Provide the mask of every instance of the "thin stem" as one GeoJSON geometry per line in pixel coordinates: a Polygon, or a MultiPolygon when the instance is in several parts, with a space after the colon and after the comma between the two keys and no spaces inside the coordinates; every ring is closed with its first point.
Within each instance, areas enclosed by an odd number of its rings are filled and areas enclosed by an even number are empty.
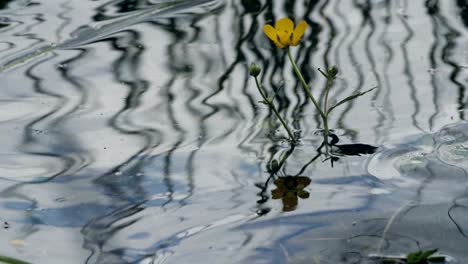
{"type": "Polygon", "coordinates": [[[269,105],[269,106],[276,116],[280,121],[283,126],[287,132],[293,144],[295,144],[297,141],[294,135],[291,130],[286,123],[272,102],[267,98],[266,94],[263,90],[259,82],[257,77],[254,77],[257,88],[262,97],[264,102],[269,105]]]}
{"type": "Polygon", "coordinates": [[[328,117],[328,103],[329,91],[331,87],[332,83],[332,80],[328,79],[327,80],[327,85],[325,94],[324,103],[324,112],[328,117]]]}
{"type": "Polygon", "coordinates": [[[329,132],[328,121],[329,110],[328,109],[328,103],[329,93],[332,83],[333,80],[331,79],[327,79],[327,84],[324,101],[324,110],[325,118],[323,119],[324,125],[324,133],[325,139],[327,143],[326,145],[328,145],[328,141],[327,140],[329,132]]]}
{"type": "Polygon", "coordinates": [[[326,144],[328,147],[328,139],[327,141],[329,133],[328,120],[328,114],[325,114],[325,116],[321,118],[323,119],[322,120],[324,125],[324,135],[326,144]]]}
{"type": "Polygon", "coordinates": [[[301,82],[304,89],[313,103],[317,110],[323,118],[325,118],[325,114],[324,113],[321,109],[319,105],[315,99],[312,93],[310,88],[307,84],[303,77],[292,56],[289,47],[287,50],[288,57],[291,63],[296,74],[299,78],[301,82]]]}
{"type": "Polygon", "coordinates": [[[288,57],[291,63],[296,74],[300,80],[304,89],[316,108],[320,115],[322,119],[324,127],[324,137],[328,137],[329,132],[328,123],[328,115],[324,112],[323,112],[313,95],[310,88],[304,79],[304,78],[301,73],[294,60],[292,57],[290,49],[288,47],[287,51],[288,57]]]}

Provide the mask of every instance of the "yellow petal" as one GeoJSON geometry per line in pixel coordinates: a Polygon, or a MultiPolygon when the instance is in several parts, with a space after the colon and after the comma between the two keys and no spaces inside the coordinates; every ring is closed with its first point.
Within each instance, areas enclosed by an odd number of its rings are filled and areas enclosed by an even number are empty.
{"type": "Polygon", "coordinates": [[[272,27],[272,26],[267,24],[263,28],[263,30],[266,36],[275,43],[275,45],[279,47],[280,48],[284,48],[284,45],[278,41],[278,38],[276,29],[272,27]]]}
{"type": "Polygon", "coordinates": [[[285,46],[289,46],[291,43],[291,34],[287,32],[282,32],[278,31],[277,33],[278,37],[278,42],[285,46]]]}
{"type": "Polygon", "coordinates": [[[267,24],[263,28],[263,32],[264,30],[265,36],[266,34],[268,38],[275,42],[276,40],[277,42],[277,35],[276,31],[272,26],[267,24]]]}
{"type": "Polygon", "coordinates": [[[292,20],[288,18],[283,18],[279,20],[276,23],[275,27],[277,31],[282,32],[289,32],[290,35],[293,32],[294,28],[294,24],[292,20]]]}
{"type": "Polygon", "coordinates": [[[277,47],[282,49],[287,47],[287,45],[285,45],[278,41],[275,42],[275,43],[277,47]]]}
{"type": "Polygon", "coordinates": [[[307,23],[304,21],[300,21],[302,22],[299,22],[294,30],[292,40],[292,45],[294,46],[298,45],[299,42],[305,31],[307,27],[307,23]]]}

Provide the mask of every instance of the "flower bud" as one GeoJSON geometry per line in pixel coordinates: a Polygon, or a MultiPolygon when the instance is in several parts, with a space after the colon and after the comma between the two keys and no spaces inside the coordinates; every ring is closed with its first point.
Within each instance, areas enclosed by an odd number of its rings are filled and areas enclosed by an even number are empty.
{"type": "Polygon", "coordinates": [[[250,74],[251,76],[256,77],[260,74],[261,70],[261,68],[257,65],[255,63],[251,63],[249,70],[250,70],[250,74]]]}
{"type": "Polygon", "coordinates": [[[336,77],[336,76],[338,73],[338,68],[337,70],[336,66],[333,66],[329,68],[328,71],[328,76],[332,78],[336,77]]]}

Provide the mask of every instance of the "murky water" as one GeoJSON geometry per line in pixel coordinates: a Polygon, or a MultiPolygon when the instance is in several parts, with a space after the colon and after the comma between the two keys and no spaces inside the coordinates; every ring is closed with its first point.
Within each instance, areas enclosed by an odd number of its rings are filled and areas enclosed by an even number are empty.
{"type": "Polygon", "coordinates": [[[350,0],[311,1],[143,0],[56,1],[0,0],[0,138],[1,142],[0,177],[0,254],[35,263],[377,263],[376,255],[404,255],[412,251],[438,248],[450,263],[468,263],[468,125],[465,121],[468,77],[468,1],[350,0]],[[319,117],[294,76],[284,52],[275,48],[262,33],[262,26],[284,16],[305,20],[310,24],[302,45],[292,51],[317,96],[323,92],[326,82],[315,69],[337,65],[341,73],[331,92],[332,99],[340,99],[354,92],[378,86],[375,91],[337,110],[329,121],[340,137],[340,144],[365,144],[379,147],[374,154],[347,155],[332,163],[317,151],[322,139],[316,132],[321,126],[319,117]],[[284,139],[286,135],[268,108],[258,102],[260,98],[246,70],[251,61],[263,67],[262,80],[268,89],[277,91],[281,112],[302,137],[301,144],[292,150],[284,139]],[[272,160],[286,160],[278,173],[270,174],[272,160]],[[294,195],[280,188],[289,184],[298,188],[294,195]]]}

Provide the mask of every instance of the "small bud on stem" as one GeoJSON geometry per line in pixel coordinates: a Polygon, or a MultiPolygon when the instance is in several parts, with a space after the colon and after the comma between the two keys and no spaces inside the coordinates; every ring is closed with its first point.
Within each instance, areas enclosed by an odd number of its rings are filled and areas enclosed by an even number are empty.
{"type": "Polygon", "coordinates": [[[255,63],[251,63],[249,70],[250,71],[250,75],[254,77],[256,77],[260,74],[261,70],[261,68],[257,65],[255,63]]]}
{"type": "Polygon", "coordinates": [[[333,78],[334,79],[338,73],[338,68],[337,70],[336,66],[333,66],[328,69],[328,74],[329,78],[333,78]]]}

